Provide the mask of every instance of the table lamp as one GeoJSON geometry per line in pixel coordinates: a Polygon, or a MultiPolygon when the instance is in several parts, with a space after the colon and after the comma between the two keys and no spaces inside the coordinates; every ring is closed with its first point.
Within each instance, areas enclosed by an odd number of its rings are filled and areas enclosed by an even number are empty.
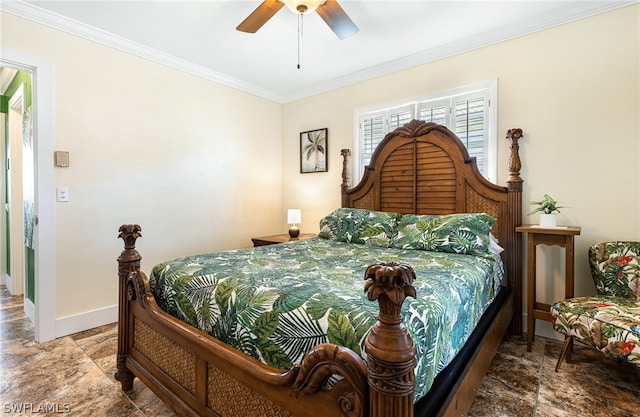
{"type": "Polygon", "coordinates": [[[301,209],[288,209],[288,218],[287,223],[291,225],[288,232],[291,238],[295,238],[299,236],[300,231],[296,224],[301,224],[301,209]]]}

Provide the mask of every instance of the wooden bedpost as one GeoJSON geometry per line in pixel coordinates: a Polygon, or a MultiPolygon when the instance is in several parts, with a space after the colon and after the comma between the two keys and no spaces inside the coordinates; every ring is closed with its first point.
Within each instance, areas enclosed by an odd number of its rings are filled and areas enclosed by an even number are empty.
{"type": "Polygon", "coordinates": [[[509,129],[506,137],[510,142],[510,153],[508,164],[509,176],[507,180],[508,198],[511,200],[509,204],[513,209],[509,216],[509,225],[510,229],[508,233],[513,240],[512,251],[507,252],[508,269],[507,270],[510,289],[514,296],[514,313],[511,325],[511,332],[516,335],[522,334],[522,313],[523,309],[522,302],[522,245],[521,238],[515,230],[515,228],[521,225],[522,213],[522,188],[523,181],[520,175],[521,163],[519,155],[519,148],[518,141],[522,138],[523,134],[522,129],[518,128],[509,129]]]}
{"type": "Polygon", "coordinates": [[[124,249],[118,259],[119,291],[119,301],[118,340],[116,372],[114,376],[116,380],[120,381],[122,390],[127,391],[132,389],[135,376],[126,366],[126,359],[128,354],[129,344],[130,325],[129,318],[129,302],[132,296],[129,292],[128,285],[128,278],[131,272],[139,272],[141,256],[135,248],[136,239],[141,236],[141,227],[138,225],[129,225],[122,225],[119,229],[119,233],[118,237],[124,240],[124,249]]]}
{"type": "Polygon", "coordinates": [[[348,149],[341,149],[341,155],[343,158],[342,181],[341,186],[342,203],[342,207],[347,207],[348,202],[346,198],[350,189],[350,173],[348,163],[349,165],[349,158],[352,152],[348,149]]]}
{"type": "Polygon", "coordinates": [[[415,384],[414,374],[416,347],[401,319],[401,308],[406,296],[416,297],[416,292],[412,284],[416,276],[411,266],[406,264],[376,262],[368,267],[365,274],[365,290],[370,301],[378,300],[380,310],[377,321],[364,342],[367,355],[368,378],[370,390],[370,398],[369,405],[370,417],[411,417],[415,414],[413,401],[415,384]]]}

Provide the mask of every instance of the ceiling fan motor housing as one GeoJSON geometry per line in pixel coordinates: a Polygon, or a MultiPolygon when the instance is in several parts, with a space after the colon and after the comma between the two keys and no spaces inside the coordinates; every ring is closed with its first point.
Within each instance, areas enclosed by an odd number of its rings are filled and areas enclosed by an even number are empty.
{"type": "Polygon", "coordinates": [[[310,13],[316,10],[320,5],[324,4],[326,0],[281,0],[288,8],[294,12],[302,14],[310,13]]]}

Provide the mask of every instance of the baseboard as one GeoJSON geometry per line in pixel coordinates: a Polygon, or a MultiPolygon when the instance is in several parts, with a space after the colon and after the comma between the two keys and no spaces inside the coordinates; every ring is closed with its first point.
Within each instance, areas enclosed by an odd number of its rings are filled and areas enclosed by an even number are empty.
{"type": "Polygon", "coordinates": [[[27,298],[25,298],[24,301],[24,306],[23,308],[24,312],[28,318],[32,323],[35,323],[35,317],[36,313],[35,310],[35,306],[33,302],[27,298]]]}
{"type": "Polygon", "coordinates": [[[13,285],[12,280],[10,275],[6,274],[4,274],[4,284],[11,295],[15,295],[17,294],[13,294],[13,285]]]}
{"type": "Polygon", "coordinates": [[[104,325],[117,322],[118,316],[118,306],[114,305],[100,309],[86,312],[79,314],[56,319],[55,336],[56,338],[65,336],[87,330],[104,325]]]}

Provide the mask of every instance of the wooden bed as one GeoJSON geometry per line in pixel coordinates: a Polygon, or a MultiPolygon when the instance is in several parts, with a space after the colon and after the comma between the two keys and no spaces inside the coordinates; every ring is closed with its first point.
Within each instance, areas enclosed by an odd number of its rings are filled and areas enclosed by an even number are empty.
{"type": "Polygon", "coordinates": [[[439,214],[485,212],[498,219],[492,230],[505,250],[502,255],[508,286],[494,303],[492,312],[465,347],[465,351],[435,381],[430,394],[413,405],[415,347],[400,319],[400,308],[404,298],[415,294],[412,285],[415,275],[409,264],[377,263],[364,270],[362,286],[372,300],[377,299],[380,310],[377,322],[366,340],[367,361],[346,348],[330,344],[319,345],[306,355],[301,364],[285,372],[271,368],[169,315],[158,307],[151,292],[147,277],[140,269],[141,257],[135,248],[136,239],[141,236],[141,227],[133,224],[120,226],[119,237],[125,241],[124,250],[119,258],[119,310],[117,371],[115,376],[125,391],[131,389],[136,376],[181,416],[324,416],[400,417],[436,415],[466,415],[480,383],[505,332],[520,334],[522,316],[521,243],[514,229],[521,224],[522,188],[518,143],[523,131],[514,128],[506,134],[510,141],[509,176],[505,187],[495,185],[484,179],[459,139],[443,126],[414,121],[387,135],[374,154],[361,182],[350,188],[349,151],[343,149],[342,206],[400,213],[439,214]],[[343,377],[330,389],[324,389],[327,378],[335,374],[343,377]]]}

